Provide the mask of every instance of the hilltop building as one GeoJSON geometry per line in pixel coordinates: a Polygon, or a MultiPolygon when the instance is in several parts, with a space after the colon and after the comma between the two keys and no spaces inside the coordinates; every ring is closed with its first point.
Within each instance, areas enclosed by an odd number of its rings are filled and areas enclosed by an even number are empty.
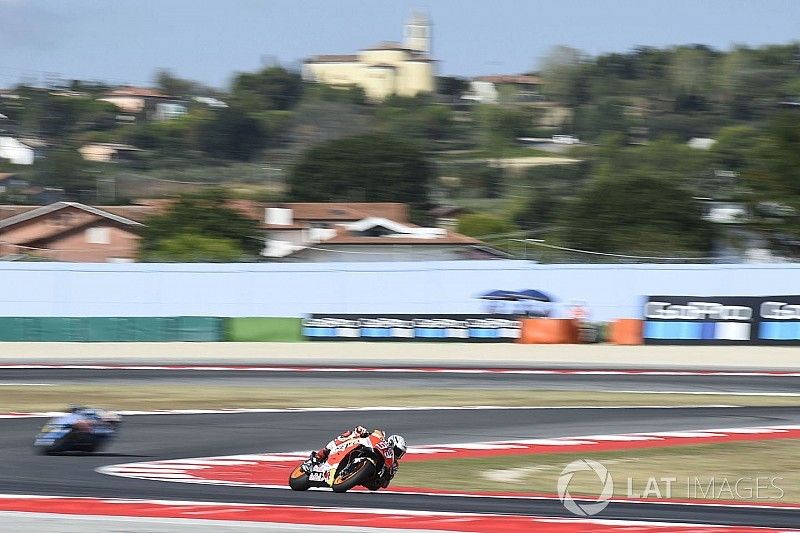
{"type": "Polygon", "coordinates": [[[356,85],[362,87],[370,100],[379,101],[393,94],[404,96],[414,96],[420,93],[435,92],[435,60],[431,58],[432,25],[425,15],[415,14],[406,22],[403,43],[385,42],[363,50],[353,55],[320,55],[309,58],[304,61],[302,72],[304,80],[340,86],[356,85]]]}

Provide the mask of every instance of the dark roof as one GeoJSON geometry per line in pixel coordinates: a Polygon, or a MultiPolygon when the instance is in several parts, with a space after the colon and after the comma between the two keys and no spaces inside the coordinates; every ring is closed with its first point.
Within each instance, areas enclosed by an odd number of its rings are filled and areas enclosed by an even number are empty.
{"type": "Polygon", "coordinates": [[[445,205],[440,205],[433,208],[429,211],[429,214],[435,217],[449,217],[467,213],[471,211],[461,206],[445,205]]]}
{"type": "Polygon", "coordinates": [[[358,55],[347,55],[341,54],[339,55],[319,55],[313,56],[304,60],[305,63],[325,63],[348,62],[356,62],[358,59],[358,55]]]}
{"type": "Polygon", "coordinates": [[[321,245],[337,244],[346,245],[486,245],[482,241],[460,234],[448,231],[444,236],[433,238],[407,237],[383,236],[368,236],[354,235],[343,229],[337,229],[337,235],[330,239],[325,240],[321,245]]]}
{"type": "Polygon", "coordinates": [[[142,226],[139,222],[127,218],[101,209],[76,202],[57,202],[53,204],[31,208],[27,206],[29,209],[17,213],[4,219],[0,220],[0,229],[4,228],[33,219],[38,217],[47,215],[53,212],[66,208],[71,207],[85,211],[98,216],[112,220],[121,224],[132,226],[142,226]]]}
{"type": "Polygon", "coordinates": [[[296,203],[286,203],[267,205],[265,207],[291,208],[294,222],[307,221],[356,221],[371,217],[385,218],[396,222],[407,223],[408,219],[408,212],[406,204],[391,202],[362,203],[356,202],[313,202],[305,203],[300,202],[296,203]]]}
{"type": "Polygon", "coordinates": [[[159,90],[151,88],[128,86],[121,86],[107,92],[104,96],[111,97],[119,96],[130,97],[143,97],[166,98],[170,98],[159,90]]]}
{"type": "Polygon", "coordinates": [[[540,85],[541,81],[538,76],[526,75],[490,75],[488,76],[480,76],[476,78],[476,80],[499,84],[508,84],[531,85],[540,85]]]}

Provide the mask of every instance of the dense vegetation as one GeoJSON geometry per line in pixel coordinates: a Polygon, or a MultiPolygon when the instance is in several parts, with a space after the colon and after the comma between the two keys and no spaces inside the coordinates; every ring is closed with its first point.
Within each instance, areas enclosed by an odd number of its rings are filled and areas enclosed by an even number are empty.
{"type": "Polygon", "coordinates": [[[416,146],[398,138],[383,134],[367,134],[325,142],[308,150],[295,166],[289,179],[289,198],[298,201],[403,202],[420,211],[427,207],[430,187],[434,177],[433,168],[416,146]]]}
{"type": "Polygon", "coordinates": [[[258,223],[225,205],[225,191],[213,190],[197,194],[181,196],[165,213],[150,218],[143,232],[140,259],[147,261],[191,261],[232,262],[258,258],[264,243],[259,236],[258,223]]]}
{"type": "MultiPolygon", "coordinates": [[[[191,175],[226,186],[246,180],[259,198],[304,200],[401,201],[413,205],[416,221],[425,221],[424,210],[435,203],[460,204],[472,211],[461,220],[459,229],[474,236],[492,236],[492,242],[530,237],[565,246],[618,254],[709,255],[721,238],[729,246],[734,231],[714,229],[704,219],[700,198],[742,203],[752,215],[736,227],[761,237],[785,255],[799,252],[787,243],[800,238],[800,62],[800,43],[721,51],[698,45],[660,49],[641,47],[628,52],[590,57],[572,48],[558,47],[541,62],[540,85],[533,91],[502,84],[495,104],[462,100],[470,85],[462,78],[439,77],[437,94],[369,102],[360,88],[337,88],[303,82],[297,72],[277,66],[236,75],[226,90],[212,89],[162,70],[154,79],[161,92],[184,99],[189,113],[171,120],[156,121],[140,115],[132,124],[119,123],[114,106],[99,99],[110,87],[77,81],[56,90],[17,87],[17,99],[0,99],[1,129],[49,141],[48,156],[26,170],[0,163],[0,170],[20,171],[35,184],[64,188],[67,196],[92,201],[98,177],[110,175],[156,176],[179,181],[191,175]],[[562,149],[558,155],[573,159],[565,164],[513,168],[503,162],[512,157],[553,155],[519,145],[519,137],[546,137],[570,133],[586,143],[562,149]],[[83,162],[75,149],[89,141],[122,142],[144,150],[136,160],[113,168],[83,162]],[[686,142],[698,136],[715,139],[709,149],[692,149],[686,142]],[[223,100],[228,107],[213,107],[192,98],[200,96],[223,100]],[[231,168],[242,178],[230,179],[231,168]]],[[[183,248],[209,248],[209,256],[250,255],[256,248],[239,237],[215,234],[203,214],[197,230],[179,227],[177,216],[202,205],[179,205],[169,219],[159,219],[148,233],[146,255],[167,251],[179,257],[183,248]],[[199,236],[228,239],[218,251],[199,236]]]]}

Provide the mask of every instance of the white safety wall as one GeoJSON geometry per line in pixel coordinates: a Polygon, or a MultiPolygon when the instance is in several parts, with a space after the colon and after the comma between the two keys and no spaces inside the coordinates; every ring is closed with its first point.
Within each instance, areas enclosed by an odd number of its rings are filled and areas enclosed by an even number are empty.
{"type": "Polygon", "coordinates": [[[0,264],[0,316],[300,316],[311,313],[466,313],[485,312],[487,303],[477,296],[493,289],[515,290],[538,289],[556,297],[555,314],[563,314],[570,301],[585,300],[594,320],[641,316],[642,296],[650,294],[712,296],[800,294],[800,264],[760,265],[540,265],[522,261],[461,261],[447,262],[299,264],[108,264],[14,263],[0,264]]]}

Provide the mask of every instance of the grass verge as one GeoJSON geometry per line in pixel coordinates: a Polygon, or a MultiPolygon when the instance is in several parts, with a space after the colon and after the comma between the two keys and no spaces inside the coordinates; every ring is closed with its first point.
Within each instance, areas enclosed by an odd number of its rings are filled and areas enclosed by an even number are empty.
{"type": "MultiPolygon", "coordinates": [[[[495,457],[491,458],[440,460],[404,463],[395,481],[396,485],[455,490],[477,490],[511,492],[556,493],[558,477],[566,465],[577,459],[591,459],[602,463],[613,477],[615,498],[642,497],[649,487],[648,499],[673,498],[695,500],[730,500],[778,504],[800,503],[800,440],[787,439],[754,442],[696,445],[584,454],[567,453],[495,457]]],[[[573,496],[584,495],[597,499],[602,487],[598,477],[593,471],[576,472],[569,485],[569,491],[573,496]]]]}
{"type": "Polygon", "coordinates": [[[82,403],[116,409],[142,409],[223,408],[342,407],[371,405],[392,406],[467,406],[482,405],[505,406],[664,406],[705,405],[766,406],[800,406],[800,397],[764,396],[663,394],[536,390],[383,388],[377,396],[365,396],[363,391],[338,388],[292,388],[190,385],[186,384],[148,385],[115,384],[109,385],[66,385],[38,386],[10,385],[0,387],[0,411],[43,411],[58,410],[71,403],[82,403]]]}

